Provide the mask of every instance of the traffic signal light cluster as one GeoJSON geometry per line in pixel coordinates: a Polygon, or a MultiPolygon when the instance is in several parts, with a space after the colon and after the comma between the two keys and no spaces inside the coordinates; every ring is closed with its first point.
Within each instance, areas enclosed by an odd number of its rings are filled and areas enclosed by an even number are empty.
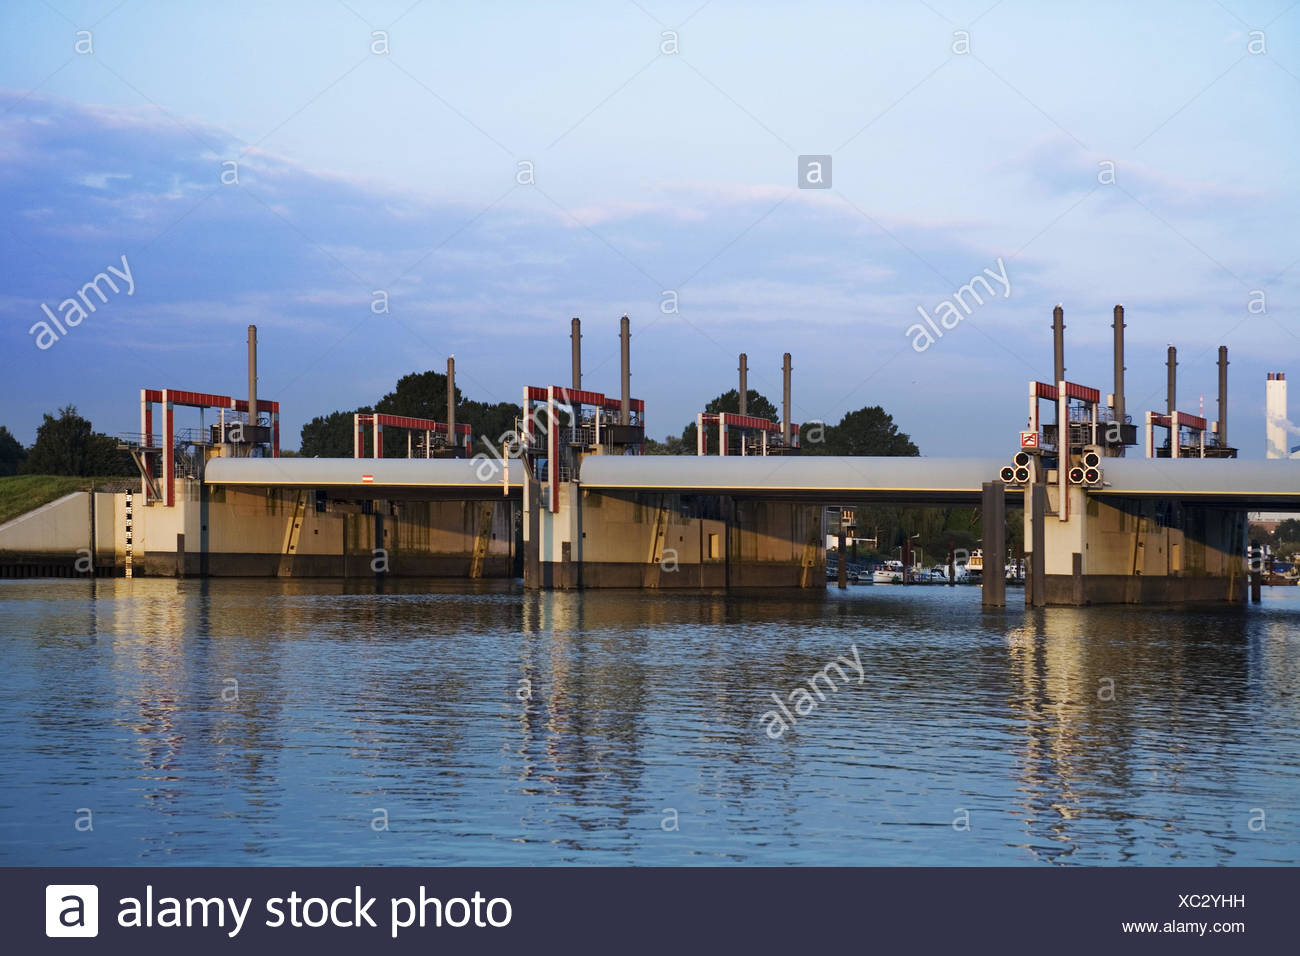
{"type": "Polygon", "coordinates": [[[1081,463],[1069,469],[1067,477],[1070,484],[1078,485],[1097,486],[1102,483],[1101,456],[1095,451],[1090,449],[1085,451],[1081,457],[1081,463]]]}
{"type": "MultiPolygon", "coordinates": [[[[1103,474],[1100,466],[1102,457],[1098,451],[1091,447],[1085,449],[1079,460],[1079,464],[1068,468],[1067,479],[1070,484],[1097,487],[1103,484],[1103,474]]],[[[1003,466],[999,472],[999,479],[1010,487],[1027,486],[1034,480],[1033,463],[1033,456],[1026,452],[1022,451],[1016,454],[1011,464],[1003,466]]]]}
{"type": "Polygon", "coordinates": [[[999,477],[1006,485],[1021,486],[1029,484],[1032,478],[1031,464],[1032,456],[1022,451],[1015,455],[1012,464],[1004,466],[1000,469],[999,477]]]}

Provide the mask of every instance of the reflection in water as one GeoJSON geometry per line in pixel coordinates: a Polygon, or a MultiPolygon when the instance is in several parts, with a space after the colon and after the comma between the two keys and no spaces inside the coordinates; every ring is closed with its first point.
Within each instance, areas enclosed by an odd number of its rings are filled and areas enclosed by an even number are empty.
{"type": "Polygon", "coordinates": [[[1106,608],[982,611],[977,589],[861,587],[841,592],[521,592],[515,584],[389,581],[381,593],[363,581],[0,581],[0,624],[6,691],[0,703],[0,860],[15,863],[603,863],[1030,864],[1300,862],[1289,808],[1300,785],[1300,594],[1273,590],[1262,607],[1183,611],[1106,608]],[[758,718],[780,696],[853,647],[865,667],[776,741],[763,734],[758,718]],[[94,810],[94,832],[74,828],[78,808],[94,810]]]}
{"type": "Polygon", "coordinates": [[[1089,817],[1113,821],[1119,860],[1142,860],[1159,847],[1161,859],[1228,863],[1239,849],[1231,831],[1246,831],[1253,804],[1241,802],[1252,788],[1277,795],[1294,783],[1294,766],[1273,768],[1274,758],[1285,755],[1288,747],[1269,732],[1282,729],[1294,747],[1294,694],[1265,691],[1257,654],[1258,635],[1284,630],[1296,635],[1299,603],[1274,608],[1263,627],[1257,614],[1238,608],[1134,616],[1123,609],[1055,609],[1027,614],[1023,624],[1009,632],[1008,645],[1016,689],[1011,706],[1024,727],[1021,760],[1025,848],[1054,861],[1076,854],[1089,863],[1111,860],[1109,847],[1098,848],[1084,840],[1093,830],[1089,817]],[[1217,802],[1192,802],[1164,816],[1152,816],[1145,808],[1167,796],[1199,793],[1217,802]]]}

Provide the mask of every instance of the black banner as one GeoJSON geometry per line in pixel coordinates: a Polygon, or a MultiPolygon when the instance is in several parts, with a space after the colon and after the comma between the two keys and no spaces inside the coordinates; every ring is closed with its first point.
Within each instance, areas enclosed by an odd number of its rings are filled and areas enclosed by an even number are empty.
{"type": "Polygon", "coordinates": [[[173,953],[308,951],[354,952],[361,948],[516,954],[530,947],[542,952],[793,952],[849,944],[857,951],[928,952],[941,947],[988,953],[993,946],[1043,952],[1283,952],[1295,948],[1297,873],[1281,869],[824,869],[693,869],[141,868],[8,868],[1,870],[6,951],[173,953]]]}

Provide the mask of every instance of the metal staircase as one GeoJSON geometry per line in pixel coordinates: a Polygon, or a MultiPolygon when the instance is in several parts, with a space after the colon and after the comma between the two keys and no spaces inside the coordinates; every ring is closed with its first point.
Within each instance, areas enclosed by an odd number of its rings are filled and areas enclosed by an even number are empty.
{"type": "Polygon", "coordinates": [[[297,494],[293,515],[285,533],[278,573],[278,577],[290,577],[293,573],[293,567],[299,544],[302,526],[305,516],[307,497],[307,491],[302,491],[297,494]]]}
{"type": "Polygon", "coordinates": [[[484,564],[491,537],[492,521],[495,509],[493,502],[482,502],[479,508],[477,532],[471,561],[470,574],[470,579],[477,579],[482,577],[484,564]]]}

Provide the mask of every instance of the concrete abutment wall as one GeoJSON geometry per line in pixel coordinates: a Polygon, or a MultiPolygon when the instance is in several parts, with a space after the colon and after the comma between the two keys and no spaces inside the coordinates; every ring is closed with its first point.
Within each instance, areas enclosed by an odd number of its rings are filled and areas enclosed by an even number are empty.
{"type": "MultiPolygon", "coordinates": [[[[143,504],[143,495],[132,495],[132,573],[151,576],[251,576],[344,577],[386,575],[409,577],[512,577],[515,573],[517,504],[506,500],[431,500],[323,501],[319,510],[314,490],[201,487],[197,482],[177,479],[174,507],[143,504]]],[[[37,575],[72,576],[122,574],[125,566],[127,536],[126,495],[94,493],[75,493],[0,528],[0,567],[37,575]],[[93,570],[86,558],[93,550],[93,570]]]]}

